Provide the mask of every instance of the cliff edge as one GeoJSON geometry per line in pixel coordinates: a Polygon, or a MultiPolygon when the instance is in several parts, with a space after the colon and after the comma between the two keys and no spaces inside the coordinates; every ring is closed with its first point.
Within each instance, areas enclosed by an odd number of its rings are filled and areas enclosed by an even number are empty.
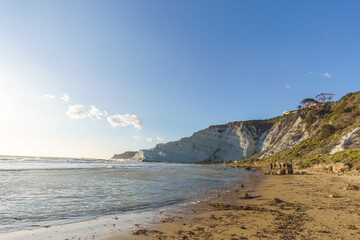
{"type": "Polygon", "coordinates": [[[209,163],[222,162],[246,159],[255,160],[276,160],[280,158],[294,161],[319,155],[332,154],[339,151],[355,150],[360,148],[360,92],[347,94],[338,101],[324,103],[293,111],[288,111],[283,116],[265,120],[237,121],[222,125],[214,125],[194,133],[192,136],[175,141],[157,145],[151,149],[140,150],[134,154],[133,159],[144,161],[187,163],[209,163]]]}

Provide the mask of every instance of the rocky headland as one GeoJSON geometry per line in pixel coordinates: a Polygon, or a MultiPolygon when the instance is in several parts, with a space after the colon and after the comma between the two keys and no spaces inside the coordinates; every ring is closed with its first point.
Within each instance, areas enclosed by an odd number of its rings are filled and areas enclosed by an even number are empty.
{"type": "Polygon", "coordinates": [[[223,125],[214,125],[194,133],[192,136],[183,138],[177,141],[160,144],[151,149],[145,149],[134,152],[126,152],[122,154],[116,154],[113,158],[130,158],[134,160],[185,163],[217,163],[233,161],[250,162],[275,162],[280,160],[294,163],[305,168],[318,164],[329,164],[341,162],[360,170],[360,91],[343,96],[339,101],[319,103],[293,111],[287,111],[281,116],[270,119],[231,122],[223,125]]]}

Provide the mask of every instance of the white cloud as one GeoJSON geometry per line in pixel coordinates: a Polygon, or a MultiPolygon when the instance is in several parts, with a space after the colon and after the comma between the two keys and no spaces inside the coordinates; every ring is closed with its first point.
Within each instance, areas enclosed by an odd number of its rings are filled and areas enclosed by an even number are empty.
{"type": "Polygon", "coordinates": [[[68,107],[68,111],[66,112],[66,116],[67,115],[71,118],[79,119],[84,118],[86,117],[86,113],[85,108],[83,105],[73,105],[68,107]]]}
{"type": "Polygon", "coordinates": [[[62,100],[66,102],[70,101],[71,98],[65,93],[61,98],[62,100]]]}
{"type": "Polygon", "coordinates": [[[305,76],[311,78],[309,77],[313,77],[316,75],[312,72],[308,72],[310,73],[306,73],[305,76]]]}
{"type": "Polygon", "coordinates": [[[46,94],[41,98],[46,99],[54,99],[57,97],[54,95],[50,94],[46,94]]]}
{"type": "Polygon", "coordinates": [[[142,124],[140,119],[135,115],[126,114],[124,115],[116,114],[118,115],[113,115],[108,117],[107,119],[110,124],[114,127],[121,126],[125,127],[126,126],[132,125],[133,127],[137,129],[141,129],[142,128],[142,124]]]}
{"type": "Polygon", "coordinates": [[[333,75],[327,72],[323,73],[318,73],[308,72],[310,73],[306,73],[305,76],[308,78],[323,78],[321,77],[331,78],[332,76],[333,75]]]}
{"type": "Polygon", "coordinates": [[[102,112],[94,106],[92,105],[90,110],[87,115],[89,115],[87,116],[94,120],[101,120],[103,116],[107,115],[107,114],[104,110],[104,113],[102,112]]]}
{"type": "Polygon", "coordinates": [[[333,75],[327,72],[323,73],[322,76],[329,78],[333,77],[331,76],[333,75]]]}
{"type": "Polygon", "coordinates": [[[164,141],[164,139],[160,137],[155,137],[157,138],[147,138],[145,139],[149,142],[159,142],[164,141]]]}
{"type": "Polygon", "coordinates": [[[142,137],[140,136],[135,136],[132,138],[136,139],[140,139],[142,137]]]}
{"type": "Polygon", "coordinates": [[[289,88],[287,89],[291,88],[291,85],[285,85],[285,88],[289,88]]]}

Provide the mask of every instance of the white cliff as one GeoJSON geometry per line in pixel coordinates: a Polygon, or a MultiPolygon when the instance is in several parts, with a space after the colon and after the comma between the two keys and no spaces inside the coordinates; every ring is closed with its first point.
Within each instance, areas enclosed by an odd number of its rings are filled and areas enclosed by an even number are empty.
{"type": "Polygon", "coordinates": [[[232,128],[231,127],[209,128],[194,133],[191,137],[183,138],[181,140],[157,145],[156,147],[149,150],[140,150],[135,157],[142,160],[147,161],[181,162],[182,163],[207,162],[218,162],[229,161],[237,159],[242,159],[251,156],[259,151],[258,143],[258,139],[266,136],[267,132],[260,133],[254,129],[248,129],[246,126],[242,125],[241,126],[232,128]]]}
{"type": "Polygon", "coordinates": [[[133,160],[163,162],[186,163],[217,162],[233,161],[248,158],[254,156],[252,160],[267,158],[275,154],[275,157],[279,157],[282,151],[290,149],[294,147],[295,152],[287,153],[290,157],[298,156],[324,155],[350,149],[356,149],[360,148],[360,127],[358,115],[360,117],[359,104],[355,101],[360,101],[355,99],[356,95],[350,95],[350,100],[343,100],[306,109],[291,112],[283,116],[265,120],[254,120],[238,122],[233,122],[223,125],[212,126],[194,133],[192,136],[183,138],[178,141],[175,141],[157,145],[151,149],[138,150],[135,155],[126,153],[113,156],[120,157],[129,157],[133,160]],[[323,137],[321,135],[323,126],[333,124],[336,131],[331,136],[323,137]],[[347,103],[351,107],[345,107],[347,103]]]}
{"type": "Polygon", "coordinates": [[[170,142],[163,144],[159,144],[154,148],[147,150],[140,150],[133,159],[145,161],[154,161],[184,163],[213,162],[219,162],[239,160],[249,157],[261,152],[263,153],[259,158],[267,157],[288,147],[292,146],[308,137],[308,135],[305,131],[305,127],[300,117],[295,121],[288,121],[280,120],[273,124],[266,123],[265,125],[259,121],[251,121],[230,123],[225,125],[213,126],[195,133],[190,137],[183,138],[178,141],[170,142]]]}
{"type": "Polygon", "coordinates": [[[293,124],[293,122],[279,121],[274,125],[265,139],[263,143],[263,146],[261,150],[263,153],[259,158],[265,158],[270,156],[284,149],[292,146],[306,139],[309,135],[305,130],[305,124],[302,123],[302,120],[299,116],[293,124]]]}

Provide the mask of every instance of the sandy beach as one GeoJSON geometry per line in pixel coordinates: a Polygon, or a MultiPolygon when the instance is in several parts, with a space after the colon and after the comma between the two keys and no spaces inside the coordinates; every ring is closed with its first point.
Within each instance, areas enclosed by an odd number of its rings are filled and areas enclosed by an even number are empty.
{"type": "Polygon", "coordinates": [[[265,176],[262,171],[258,171],[242,184],[238,183],[234,191],[219,196],[214,200],[200,203],[186,208],[179,216],[164,217],[161,221],[150,226],[137,225],[131,234],[122,234],[105,240],[138,239],[236,239],[360,239],[360,191],[352,189],[352,185],[359,186],[360,180],[360,175],[339,175],[309,171],[302,175],[265,176]]]}

